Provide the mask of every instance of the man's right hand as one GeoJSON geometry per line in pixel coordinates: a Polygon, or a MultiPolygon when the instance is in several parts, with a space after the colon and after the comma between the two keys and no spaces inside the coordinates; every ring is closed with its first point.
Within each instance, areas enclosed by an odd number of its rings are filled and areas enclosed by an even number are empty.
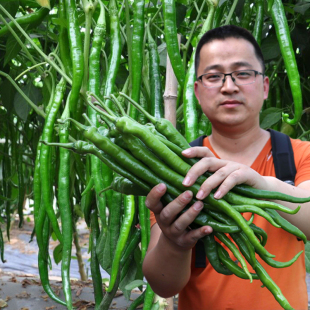
{"type": "Polygon", "coordinates": [[[186,207],[193,197],[192,191],[186,191],[180,195],[174,200],[166,206],[164,207],[160,200],[167,190],[165,184],[159,184],[153,188],[147,196],[146,201],[146,205],[154,214],[162,233],[162,237],[166,238],[167,240],[175,250],[188,251],[196,244],[197,240],[212,232],[212,228],[209,226],[203,226],[197,229],[190,230],[188,227],[194,220],[203,208],[203,203],[200,201],[195,202],[188,210],[179,216],[180,212],[186,207]]]}

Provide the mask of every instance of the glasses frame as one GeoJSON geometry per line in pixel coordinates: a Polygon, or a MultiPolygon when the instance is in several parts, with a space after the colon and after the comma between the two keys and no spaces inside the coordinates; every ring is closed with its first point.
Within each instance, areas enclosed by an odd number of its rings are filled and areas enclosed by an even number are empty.
{"type": "Polygon", "coordinates": [[[219,88],[223,87],[224,84],[226,80],[226,76],[230,76],[232,80],[235,84],[239,86],[252,84],[255,83],[256,79],[256,76],[259,75],[265,76],[266,75],[258,71],[250,69],[246,69],[244,70],[237,70],[230,73],[215,72],[213,73],[206,73],[201,75],[196,79],[199,81],[201,81],[203,87],[208,88],[214,88],[218,87],[219,88]],[[235,82],[235,78],[231,75],[237,72],[243,72],[245,71],[251,71],[255,73],[255,77],[254,81],[249,83],[243,84],[238,84],[235,82]],[[209,87],[205,86],[203,82],[202,81],[202,77],[209,74],[216,74],[218,73],[224,75],[224,76],[222,80],[222,85],[220,86],[213,86],[209,87]]]}

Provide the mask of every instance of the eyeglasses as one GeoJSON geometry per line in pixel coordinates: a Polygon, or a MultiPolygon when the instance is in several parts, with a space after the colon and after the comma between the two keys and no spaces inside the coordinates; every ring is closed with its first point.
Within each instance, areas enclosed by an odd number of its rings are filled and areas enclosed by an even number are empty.
{"type": "Polygon", "coordinates": [[[222,87],[226,80],[226,76],[231,76],[232,81],[237,85],[245,85],[254,83],[257,75],[260,75],[264,76],[264,74],[255,70],[237,70],[239,71],[234,71],[226,74],[221,72],[209,73],[204,74],[198,77],[204,87],[209,88],[222,87]]]}

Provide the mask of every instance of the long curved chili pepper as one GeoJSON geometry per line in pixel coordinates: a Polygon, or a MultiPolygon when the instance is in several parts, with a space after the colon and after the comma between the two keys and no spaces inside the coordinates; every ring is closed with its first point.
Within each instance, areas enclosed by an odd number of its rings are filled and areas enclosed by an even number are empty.
{"type": "MultiPolygon", "coordinates": [[[[109,64],[108,71],[106,75],[106,81],[104,89],[104,97],[108,96],[112,93],[119,67],[120,63],[121,55],[121,44],[120,25],[118,16],[118,12],[117,3],[115,0],[111,0],[109,3],[110,30],[110,40],[111,44],[110,49],[111,53],[109,57],[109,64]]],[[[110,109],[112,106],[111,100],[107,100],[107,104],[110,109]]]]}
{"type": "Polygon", "coordinates": [[[95,303],[95,307],[99,307],[100,304],[103,298],[102,281],[102,279],[98,260],[96,252],[97,242],[100,233],[98,219],[98,214],[96,209],[94,209],[91,214],[91,264],[90,262],[91,269],[92,279],[94,290],[95,303]]]}
{"type": "Polygon", "coordinates": [[[300,210],[300,206],[293,210],[279,204],[270,201],[266,201],[255,199],[244,197],[237,194],[233,194],[229,192],[223,199],[232,204],[239,205],[251,205],[256,206],[262,208],[268,208],[281,211],[286,213],[289,214],[295,214],[300,210]]]}
{"type": "MultiPolygon", "coordinates": [[[[248,276],[244,271],[244,270],[237,265],[235,263],[229,256],[228,252],[219,244],[217,242],[217,250],[219,258],[222,264],[234,274],[239,277],[245,279],[249,279],[248,276]]],[[[259,277],[255,274],[251,273],[252,279],[257,280],[259,280],[259,277]]]]}
{"type": "Polygon", "coordinates": [[[23,211],[25,196],[25,192],[24,175],[23,170],[24,172],[23,166],[23,162],[22,153],[21,144],[19,144],[19,149],[17,155],[17,163],[18,183],[18,205],[19,223],[19,227],[22,227],[23,223],[23,211]]]}
{"type": "Polygon", "coordinates": [[[52,300],[66,307],[66,303],[59,299],[55,294],[52,289],[50,285],[48,274],[48,246],[50,234],[50,222],[48,217],[46,216],[44,220],[44,223],[42,232],[42,236],[43,242],[44,244],[42,249],[39,249],[38,256],[38,267],[41,283],[44,290],[52,300]],[[46,252],[43,255],[42,251],[46,252]]]}
{"type": "Polygon", "coordinates": [[[267,208],[266,211],[269,213],[276,223],[278,223],[281,227],[281,228],[290,233],[301,239],[306,245],[307,239],[307,238],[304,233],[295,226],[293,225],[288,221],[279,215],[278,212],[272,209],[267,208]]]}
{"type": "Polygon", "coordinates": [[[215,232],[214,235],[216,237],[228,247],[229,249],[238,260],[243,268],[244,271],[250,280],[251,284],[252,282],[252,277],[248,269],[245,261],[243,257],[231,240],[224,234],[217,232],[215,232]]]}
{"type": "MultiPolygon", "coordinates": [[[[70,186],[70,151],[66,149],[62,148],[59,151],[59,162],[58,185],[58,202],[62,226],[62,233],[63,239],[62,250],[61,273],[62,277],[63,289],[68,309],[73,309],[72,302],[72,298],[70,280],[70,268],[72,247],[73,235],[73,216],[71,199],[70,186]]],[[[68,143],[69,139],[69,132],[68,123],[60,124],[59,133],[59,137],[60,143],[68,143]]],[[[69,116],[69,107],[66,105],[65,109],[62,115],[62,119],[69,116]]]]}
{"type": "Polygon", "coordinates": [[[173,70],[180,86],[183,88],[185,80],[185,74],[184,65],[182,61],[179,49],[179,45],[177,35],[176,17],[175,2],[174,0],[165,0],[162,2],[163,6],[164,28],[166,44],[167,44],[167,50],[173,70]]]}
{"type": "Polygon", "coordinates": [[[270,12],[272,17],[281,52],[283,58],[289,81],[292,95],[294,103],[294,118],[290,119],[288,114],[283,114],[283,119],[287,124],[293,125],[299,122],[301,118],[303,109],[302,98],[302,94],[300,82],[300,78],[297,65],[294,51],[291,39],[290,34],[288,23],[286,17],[284,7],[282,1],[278,0],[274,0],[272,8],[270,12]]]}
{"type": "Polygon", "coordinates": [[[159,62],[159,58],[157,46],[150,32],[150,25],[148,25],[147,30],[148,45],[149,55],[149,73],[151,101],[151,107],[150,111],[152,116],[156,118],[162,118],[164,115],[163,97],[161,81],[160,76],[159,62]]]}
{"type": "MultiPolygon", "coordinates": [[[[140,93],[142,76],[143,54],[144,29],[144,12],[145,0],[134,0],[133,5],[133,18],[132,41],[132,45],[131,43],[132,51],[131,55],[133,60],[132,65],[132,91],[131,96],[136,102],[140,102],[140,93]]],[[[137,119],[137,111],[134,107],[130,106],[129,112],[129,116],[133,118],[133,119],[137,119]]]]}
{"type": "Polygon", "coordinates": [[[147,286],[145,290],[145,295],[144,299],[143,310],[146,310],[151,309],[153,303],[154,297],[155,294],[151,288],[151,287],[148,283],[147,286]]]}
{"type": "Polygon", "coordinates": [[[225,266],[221,264],[217,251],[216,245],[217,243],[214,238],[214,234],[212,233],[202,238],[202,242],[203,241],[207,259],[208,259],[213,268],[219,273],[227,275],[232,275],[232,272],[225,266]]]}
{"type": "MultiPolygon", "coordinates": [[[[63,237],[60,231],[56,216],[53,209],[52,198],[52,184],[50,171],[51,167],[50,158],[50,147],[46,145],[42,145],[40,153],[40,173],[42,192],[42,206],[46,211],[51,221],[51,224],[56,235],[58,239],[62,244],[63,241],[63,237]]],[[[53,130],[54,125],[60,105],[62,101],[66,87],[66,83],[63,77],[56,86],[55,95],[53,101],[50,111],[46,118],[45,123],[42,134],[42,140],[48,142],[52,141],[53,130]]],[[[36,231],[37,235],[41,233],[40,231],[36,231]]],[[[43,228],[42,224],[37,227],[43,228]]]]}
{"type": "Polygon", "coordinates": [[[249,212],[254,213],[262,217],[263,217],[275,227],[280,228],[281,226],[275,222],[269,214],[260,208],[255,206],[243,205],[242,206],[238,205],[232,205],[232,207],[241,213],[245,212],[249,212]]]}
{"type": "Polygon", "coordinates": [[[125,200],[123,201],[125,202],[124,209],[124,218],[121,227],[120,232],[120,236],[118,240],[113,261],[112,264],[110,281],[109,286],[107,289],[107,292],[111,292],[113,288],[116,281],[116,277],[119,272],[120,262],[126,243],[128,240],[129,234],[131,227],[135,211],[135,209],[134,196],[126,196],[125,200]]]}
{"type": "Polygon", "coordinates": [[[255,3],[256,11],[256,15],[255,22],[253,30],[253,35],[259,45],[261,45],[261,39],[263,26],[264,12],[264,1],[262,0],[257,0],[255,3]]]}
{"type": "Polygon", "coordinates": [[[79,96],[83,80],[84,70],[83,48],[82,47],[81,33],[79,27],[78,21],[78,17],[75,0],[65,0],[65,5],[67,21],[67,26],[69,38],[70,52],[72,63],[72,84],[71,91],[69,97],[69,104],[70,114],[76,117],[77,113],[77,107],[79,99],[79,96]]]}
{"type": "MultiPolygon", "coordinates": [[[[15,20],[19,25],[25,27],[27,26],[27,30],[29,30],[36,27],[41,24],[44,18],[48,15],[50,11],[48,8],[43,8],[43,7],[30,14],[25,15],[20,17],[17,17],[15,20]]],[[[0,37],[7,35],[10,32],[7,26],[3,26],[0,30],[0,37]]],[[[11,21],[10,23],[9,21],[9,25],[12,29],[16,29],[16,25],[11,21]]]]}
{"type": "MultiPolygon", "coordinates": [[[[70,49],[68,49],[69,43],[68,32],[67,27],[63,26],[65,25],[60,24],[59,33],[59,48],[60,58],[65,69],[66,74],[71,78],[72,78],[72,61],[70,55],[70,49]]],[[[66,20],[65,0],[59,0],[58,10],[59,16],[60,19],[66,20]]]]}

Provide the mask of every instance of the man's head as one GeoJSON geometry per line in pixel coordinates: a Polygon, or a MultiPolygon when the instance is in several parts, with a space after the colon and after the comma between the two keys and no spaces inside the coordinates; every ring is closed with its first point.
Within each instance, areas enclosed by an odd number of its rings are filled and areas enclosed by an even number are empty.
{"type": "Polygon", "coordinates": [[[195,72],[197,78],[197,71],[199,66],[200,58],[200,52],[202,47],[206,44],[211,42],[215,40],[224,40],[229,38],[244,39],[252,44],[257,58],[261,64],[262,68],[262,73],[266,72],[265,71],[265,66],[262,52],[258,44],[252,34],[247,30],[243,28],[232,25],[229,25],[215,28],[205,33],[200,40],[197,46],[195,58],[195,72]]]}

